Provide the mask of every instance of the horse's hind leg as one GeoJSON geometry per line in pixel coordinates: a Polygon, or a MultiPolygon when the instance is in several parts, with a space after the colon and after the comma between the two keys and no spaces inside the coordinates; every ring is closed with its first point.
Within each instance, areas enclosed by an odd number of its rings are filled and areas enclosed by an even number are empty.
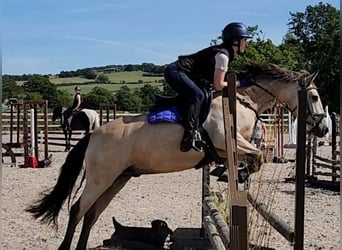
{"type": "Polygon", "coordinates": [[[61,250],[66,250],[70,249],[70,247],[74,233],[76,227],[80,220],[80,218],[76,217],[79,209],[79,205],[80,201],[79,199],[71,208],[69,218],[69,220],[65,236],[61,244],[58,249],[61,250]]]}
{"type": "Polygon", "coordinates": [[[131,177],[130,175],[123,175],[123,174],[118,177],[108,189],[104,192],[87,212],[84,217],[83,224],[79,240],[77,246],[76,250],[81,250],[86,249],[86,247],[89,235],[92,227],[95,223],[100,215],[108,205],[113,198],[125,185],[131,177]]]}
{"type": "MultiPolygon", "coordinates": [[[[104,180],[100,183],[96,184],[94,182],[87,180],[86,185],[84,189],[82,194],[76,203],[71,207],[68,224],[65,236],[59,248],[61,250],[70,249],[70,247],[75,230],[76,227],[85,214],[89,209],[106,190],[111,184],[110,179],[104,180]]],[[[112,180],[117,178],[114,176],[112,180]]]]}
{"type": "Polygon", "coordinates": [[[68,133],[67,146],[67,150],[70,151],[71,147],[71,140],[72,134],[72,130],[69,130],[68,133]]]}

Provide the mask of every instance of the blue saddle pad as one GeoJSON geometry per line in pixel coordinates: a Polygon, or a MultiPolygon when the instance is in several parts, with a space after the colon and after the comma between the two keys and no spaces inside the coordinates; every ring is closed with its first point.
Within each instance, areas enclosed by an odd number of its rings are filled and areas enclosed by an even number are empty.
{"type": "Polygon", "coordinates": [[[155,124],[161,122],[179,123],[180,119],[180,114],[176,108],[177,107],[169,107],[171,108],[166,108],[162,110],[154,111],[152,111],[147,115],[148,121],[151,124],[155,124]]]}

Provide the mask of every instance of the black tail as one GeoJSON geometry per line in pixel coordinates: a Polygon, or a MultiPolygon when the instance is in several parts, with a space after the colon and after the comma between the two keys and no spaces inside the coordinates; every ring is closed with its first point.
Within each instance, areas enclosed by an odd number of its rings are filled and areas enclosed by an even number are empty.
{"type": "Polygon", "coordinates": [[[56,184],[52,191],[49,193],[44,192],[42,198],[33,205],[27,208],[25,211],[32,213],[33,217],[37,219],[41,217],[41,221],[50,224],[52,221],[56,227],[57,225],[57,220],[59,212],[65,201],[71,194],[73,188],[77,179],[77,178],[81,171],[83,164],[85,153],[88,146],[91,134],[87,134],[86,136],[81,139],[69,153],[62,167],[61,168],[61,172],[59,176],[56,184]]]}

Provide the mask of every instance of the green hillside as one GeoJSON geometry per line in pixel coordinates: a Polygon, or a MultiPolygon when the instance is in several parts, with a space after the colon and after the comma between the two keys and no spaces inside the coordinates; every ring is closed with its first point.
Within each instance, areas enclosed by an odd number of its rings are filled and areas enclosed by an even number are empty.
{"type": "Polygon", "coordinates": [[[106,75],[109,79],[110,83],[96,83],[96,81],[91,79],[87,79],[83,77],[71,77],[61,78],[54,76],[50,76],[50,82],[57,85],[58,89],[65,90],[73,94],[74,85],[78,85],[82,88],[82,93],[86,94],[90,92],[94,87],[101,87],[106,89],[112,92],[118,91],[121,87],[125,85],[131,88],[140,88],[145,85],[149,84],[153,86],[162,86],[162,82],[165,78],[161,76],[144,76],[144,71],[129,71],[105,73],[98,71],[98,75],[106,75]]]}
{"type": "MultiPolygon", "coordinates": [[[[126,85],[127,86],[132,89],[139,88],[143,87],[144,85],[149,84],[152,86],[158,86],[162,87],[162,84],[160,83],[136,83],[138,84],[133,83],[127,84],[107,84],[95,83],[91,83],[93,84],[81,85],[80,85],[83,94],[87,94],[88,93],[95,87],[100,87],[105,89],[111,92],[115,92],[119,90],[121,87],[126,85]]],[[[74,85],[69,85],[71,86],[60,86],[56,89],[65,90],[72,94],[74,93],[74,85]]]]}

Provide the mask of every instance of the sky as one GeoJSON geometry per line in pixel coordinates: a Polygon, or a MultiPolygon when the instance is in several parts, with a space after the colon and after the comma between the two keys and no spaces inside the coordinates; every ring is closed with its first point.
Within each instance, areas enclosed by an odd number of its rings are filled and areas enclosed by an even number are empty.
{"type": "MultiPolygon", "coordinates": [[[[176,60],[179,55],[192,53],[210,45],[210,41],[220,36],[222,30],[228,23],[238,21],[250,26],[258,25],[259,29],[263,31],[264,38],[272,40],[275,45],[280,44],[289,27],[290,13],[304,12],[307,6],[316,6],[321,1],[306,0],[247,0],[239,1],[217,0],[213,1],[205,0],[174,0],[170,1],[158,0],[10,0],[4,0],[1,5],[2,19],[1,24],[2,74],[18,75],[27,74],[57,74],[63,71],[68,71],[97,66],[151,63],[158,65],[168,64],[176,60]]],[[[322,1],[330,4],[340,10],[340,4],[338,0],[322,1]]]]}

